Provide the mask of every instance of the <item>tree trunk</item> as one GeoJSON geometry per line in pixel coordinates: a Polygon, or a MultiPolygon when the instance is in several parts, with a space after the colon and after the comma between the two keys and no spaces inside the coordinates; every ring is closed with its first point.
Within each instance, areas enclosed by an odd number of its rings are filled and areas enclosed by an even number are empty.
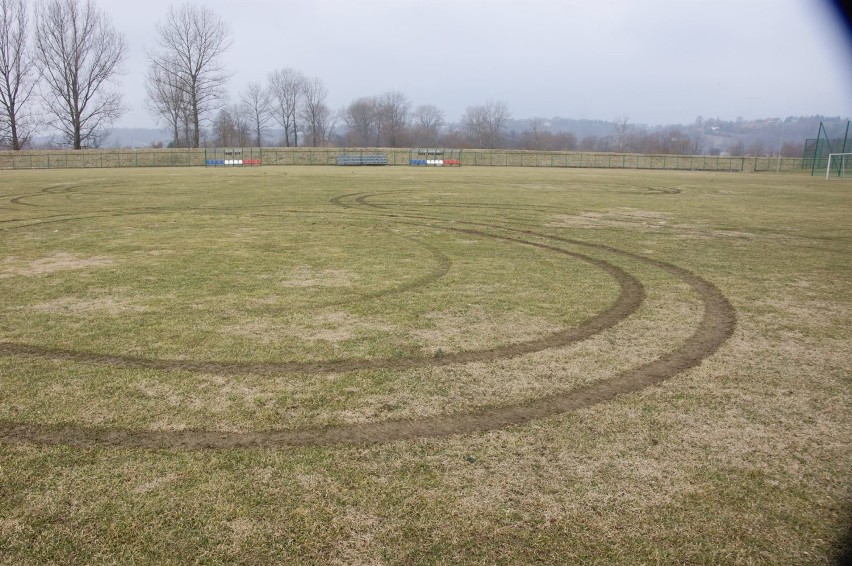
{"type": "Polygon", "coordinates": [[[11,106],[9,120],[10,118],[11,142],[13,150],[18,150],[22,149],[18,138],[16,115],[14,105],[11,106]]]}

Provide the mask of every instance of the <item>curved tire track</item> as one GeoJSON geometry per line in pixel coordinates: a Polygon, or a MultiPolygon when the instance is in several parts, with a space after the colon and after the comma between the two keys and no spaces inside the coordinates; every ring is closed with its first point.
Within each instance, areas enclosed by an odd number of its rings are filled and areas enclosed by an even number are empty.
{"type": "Polygon", "coordinates": [[[498,236],[478,230],[458,228],[446,228],[454,231],[522,244],[555,252],[587,262],[607,272],[619,284],[620,294],[609,308],[578,325],[539,338],[492,348],[448,353],[438,358],[428,357],[353,359],[313,362],[250,363],[151,359],[142,357],[111,355],[6,342],[0,342],[0,355],[11,355],[104,365],[124,368],[166,371],[185,371],[223,375],[256,374],[284,374],[288,373],[317,374],[385,369],[400,370],[424,367],[435,367],[461,363],[484,362],[507,359],[556,347],[566,346],[586,339],[615,325],[635,312],[645,299],[644,287],[637,279],[620,268],[602,260],[537,242],[506,236],[498,236]]]}
{"type": "MultiPolygon", "coordinates": [[[[681,267],[608,246],[491,224],[492,228],[603,251],[659,268],[686,282],[697,294],[703,306],[703,315],[693,334],[673,351],[653,361],[621,372],[609,379],[563,393],[524,403],[485,409],[468,414],[440,416],[412,421],[390,421],[335,427],[285,431],[223,432],[198,430],[182,431],[157,431],[94,427],[29,424],[0,421],[0,442],[83,447],[192,450],[215,449],[277,448],[348,443],[373,443],[484,432],[589,407],[662,382],[699,364],[718,350],[733,333],[736,322],[736,314],[730,302],[712,283],[681,267]]],[[[503,235],[497,239],[518,242],[577,256],[581,255],[548,245],[503,235]]],[[[461,351],[453,362],[450,357],[430,360],[430,366],[468,361],[463,356],[484,354],[461,351]]],[[[43,351],[26,352],[26,347],[11,345],[10,354],[43,356],[43,351]]],[[[629,316],[631,302],[601,316],[629,316]]],[[[99,356],[101,362],[123,364],[127,358],[99,356]]],[[[62,352],[54,352],[59,358],[78,360],[79,354],[68,352],[65,358],[62,352]]],[[[453,228],[461,232],[495,236],[475,229],[453,228]]],[[[604,261],[591,258],[600,265],[608,265],[610,269],[620,269],[604,261]]],[[[619,280],[624,298],[626,284],[619,280]]],[[[0,352],[6,351],[10,345],[0,345],[0,352]]],[[[336,204],[350,206],[340,201],[348,195],[343,195],[336,204]]],[[[339,364],[333,371],[346,371],[339,364]]],[[[368,365],[376,361],[357,361],[368,365]]],[[[529,348],[536,340],[524,343],[529,348]]],[[[257,370],[268,366],[254,365],[257,370]]],[[[596,333],[591,326],[586,332],[596,333]]],[[[217,364],[220,370],[229,367],[217,364]]],[[[397,360],[404,364],[413,361],[397,360]]]]}

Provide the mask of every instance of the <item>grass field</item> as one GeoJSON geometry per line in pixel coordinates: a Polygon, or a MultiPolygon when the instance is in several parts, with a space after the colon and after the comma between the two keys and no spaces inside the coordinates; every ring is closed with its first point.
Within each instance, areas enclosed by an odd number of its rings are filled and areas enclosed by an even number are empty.
{"type": "Polygon", "coordinates": [[[793,174],[728,174],[560,169],[267,167],[247,169],[70,170],[0,172],[0,563],[325,563],[336,564],[704,563],[831,564],[850,524],[852,454],[852,183],[793,174]]]}

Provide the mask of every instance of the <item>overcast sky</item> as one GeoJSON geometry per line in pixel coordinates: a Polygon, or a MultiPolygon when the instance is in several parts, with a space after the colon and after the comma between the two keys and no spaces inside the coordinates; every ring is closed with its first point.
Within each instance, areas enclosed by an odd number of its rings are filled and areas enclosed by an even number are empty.
{"type": "MultiPolygon", "coordinates": [[[[852,116],[852,47],[844,27],[822,0],[206,0],[196,3],[207,6],[230,23],[234,40],[226,62],[235,73],[231,82],[233,100],[249,81],[265,81],[269,71],[287,66],[323,80],[329,91],[329,105],[336,111],[356,98],[398,89],[414,104],[433,104],[444,110],[449,121],[457,121],[468,106],[505,100],[514,118],[555,117],[610,120],[626,114],[633,123],[652,124],[690,123],[697,118],[747,119],[814,114],[852,116]]],[[[173,0],[97,0],[129,42],[129,58],[120,84],[131,109],[116,126],[151,127],[155,120],[144,109],[145,50],[155,48],[155,28],[173,0]]]]}

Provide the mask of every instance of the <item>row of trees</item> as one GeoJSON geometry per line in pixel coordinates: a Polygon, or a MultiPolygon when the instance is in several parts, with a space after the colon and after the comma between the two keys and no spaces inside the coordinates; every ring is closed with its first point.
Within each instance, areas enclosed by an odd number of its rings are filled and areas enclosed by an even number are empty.
{"type": "Polygon", "coordinates": [[[121,94],[112,88],[126,56],[126,43],[122,35],[114,29],[107,15],[90,0],[43,0],[36,4],[32,15],[25,0],[0,0],[0,143],[15,150],[24,147],[38,128],[48,125],[61,132],[65,143],[76,149],[97,144],[107,127],[124,112],[121,94]]]}
{"type": "MultiPolygon", "coordinates": [[[[520,132],[508,128],[512,116],[505,102],[490,102],[468,108],[459,123],[448,124],[444,113],[431,103],[415,106],[399,90],[358,98],[335,112],[328,106],[328,91],[322,80],[287,67],[268,73],[266,84],[250,83],[234,103],[229,102],[228,85],[232,75],[223,62],[233,40],[228,24],[206,7],[190,3],[171,6],[156,28],[155,47],[147,52],[146,107],[170,133],[174,147],[198,147],[204,143],[235,146],[262,145],[269,141],[287,146],[339,145],[369,147],[447,146],[488,148],[505,147],[538,150],[571,150],[690,154],[724,151],[717,146],[707,147],[707,139],[724,134],[724,124],[699,118],[689,127],[650,130],[630,124],[626,115],[615,118],[609,135],[578,138],[570,132],[553,132],[545,119],[527,120],[520,132]],[[274,129],[278,140],[269,140],[274,129]]],[[[123,35],[115,30],[108,16],[91,0],[0,0],[0,145],[14,149],[25,147],[37,130],[47,126],[61,133],[63,144],[77,149],[98,146],[113,122],[127,110],[116,87],[128,49],[123,35]]],[[[761,142],[732,138],[725,151],[734,155],[767,153],[761,142]]],[[[788,143],[784,153],[797,154],[801,145],[788,143]]]]}
{"type": "MultiPolygon", "coordinates": [[[[320,146],[337,142],[337,125],[345,125],[344,142],[353,145],[380,145],[394,147],[416,143],[437,144],[446,116],[434,105],[413,106],[403,93],[395,91],[358,99],[336,113],[328,105],[328,90],[320,79],[286,67],[268,74],[268,84],[250,83],[236,104],[229,104],[227,86],[232,74],[224,67],[223,57],[233,42],[228,24],[206,7],[186,3],[171,7],[156,28],[156,47],[148,52],[146,107],[170,131],[174,147],[200,147],[208,124],[211,141],[224,145],[262,145],[269,130],[275,126],[283,130],[283,146],[320,146]]],[[[63,143],[76,149],[98,146],[112,123],[126,111],[120,92],[115,87],[127,54],[126,41],[92,0],[38,0],[31,11],[26,0],[0,0],[0,144],[21,150],[40,127],[51,127],[61,133],[63,143]]],[[[496,147],[509,114],[506,103],[491,103],[469,108],[463,123],[471,141],[481,147],[496,147]]]]}
{"type": "MultiPolygon", "coordinates": [[[[400,147],[445,145],[449,146],[494,148],[503,145],[506,123],[511,114],[504,102],[492,102],[468,108],[459,126],[448,126],[444,112],[432,104],[414,105],[400,91],[389,91],[382,94],[359,98],[334,113],[326,103],[327,91],[320,79],[306,77],[294,69],[285,68],[269,74],[269,86],[264,88],[260,83],[250,83],[238,102],[220,110],[213,120],[210,142],[215,145],[263,145],[274,127],[283,134],[277,142],[286,147],[301,145],[315,146],[338,145],[353,147],[400,147]]],[[[175,136],[175,144],[180,145],[184,141],[175,136]]]]}
{"type": "MultiPolygon", "coordinates": [[[[300,145],[321,146],[333,143],[336,117],[327,104],[328,90],[320,79],[307,77],[295,70],[286,68],[269,74],[270,83],[267,88],[256,82],[250,83],[245,91],[241,93],[239,102],[222,107],[212,120],[210,135],[212,144],[232,146],[263,145],[271,129],[277,125],[283,134],[280,144],[291,148],[300,145]]],[[[175,135],[172,144],[177,147],[185,146],[187,141],[175,135]]]]}
{"type": "MultiPolygon", "coordinates": [[[[324,146],[342,141],[347,145],[397,147],[418,144],[437,144],[445,119],[443,112],[433,105],[422,105],[415,108],[402,92],[392,91],[380,95],[359,98],[335,113],[328,105],[328,91],[321,79],[308,76],[292,68],[283,68],[269,73],[267,84],[250,83],[235,104],[227,104],[226,85],[230,75],[221,64],[222,56],[232,43],[228,26],[209,9],[190,4],[170,8],[163,23],[157,26],[158,50],[149,54],[148,91],[148,108],[172,132],[172,145],[176,147],[199,147],[203,119],[217,109],[210,128],[211,140],[216,145],[263,145],[265,137],[275,125],[284,132],[280,143],[285,146],[324,146]],[[343,140],[337,139],[337,125],[345,125],[343,140]]],[[[470,138],[480,147],[497,147],[509,113],[506,103],[495,102],[469,108],[463,122],[470,138]]]]}

